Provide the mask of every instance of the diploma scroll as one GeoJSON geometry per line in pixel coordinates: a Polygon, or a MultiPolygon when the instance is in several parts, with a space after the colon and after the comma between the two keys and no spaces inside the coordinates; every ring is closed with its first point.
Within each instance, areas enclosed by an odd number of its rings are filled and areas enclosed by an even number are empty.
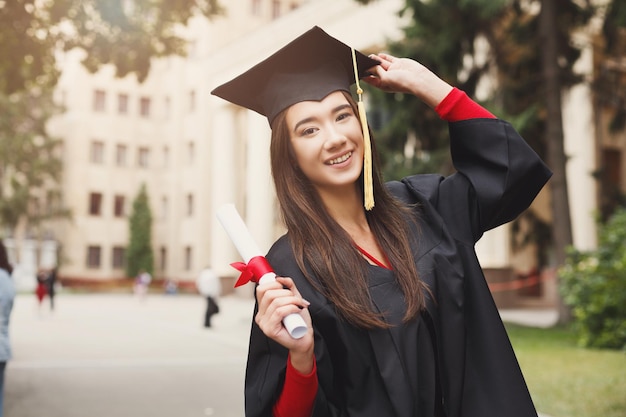
{"type": "MultiPolygon", "coordinates": [[[[254,276],[257,282],[261,283],[268,282],[275,280],[276,275],[271,269],[242,219],[233,204],[226,204],[218,209],[217,214],[218,219],[224,228],[246,264],[250,265],[252,259],[254,263],[259,260],[263,261],[264,268],[261,276],[254,276]]],[[[296,339],[303,337],[307,331],[307,327],[301,315],[293,313],[283,319],[283,324],[291,336],[296,339]]]]}

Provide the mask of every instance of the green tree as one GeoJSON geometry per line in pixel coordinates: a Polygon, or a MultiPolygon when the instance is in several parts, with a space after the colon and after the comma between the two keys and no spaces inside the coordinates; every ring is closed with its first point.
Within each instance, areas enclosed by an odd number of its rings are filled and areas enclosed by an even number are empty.
{"type": "Polygon", "coordinates": [[[86,53],[83,63],[90,71],[95,72],[104,64],[114,64],[119,77],[134,73],[141,83],[149,73],[151,58],[185,53],[187,43],[177,30],[180,25],[186,25],[194,15],[214,16],[222,12],[216,0],[63,0],[47,1],[29,0],[0,1],[0,87],[0,92],[7,94],[22,90],[27,90],[34,86],[55,85],[59,74],[55,66],[55,53],[76,48],[83,49],[86,53]]]}
{"type": "Polygon", "coordinates": [[[154,257],[152,247],[152,216],[147,192],[145,184],[142,184],[138,193],[133,202],[132,212],[129,218],[129,241],[126,252],[126,275],[130,277],[136,276],[140,270],[148,271],[152,276],[154,267],[154,257]]]}
{"type": "Polygon", "coordinates": [[[46,130],[46,121],[54,113],[60,111],[52,102],[51,93],[46,90],[14,93],[9,96],[0,94],[0,225],[10,234],[19,239],[28,230],[37,237],[36,229],[46,220],[70,215],[68,211],[63,208],[61,192],[58,183],[61,173],[60,140],[49,136],[46,130]]]}

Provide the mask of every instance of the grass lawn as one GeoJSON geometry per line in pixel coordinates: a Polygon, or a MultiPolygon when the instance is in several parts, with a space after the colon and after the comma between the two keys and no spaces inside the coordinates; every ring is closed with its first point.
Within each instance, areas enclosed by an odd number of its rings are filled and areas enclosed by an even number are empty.
{"type": "Polygon", "coordinates": [[[608,350],[584,349],[578,346],[573,332],[564,328],[539,329],[507,324],[507,329],[535,404],[539,411],[554,417],[626,417],[626,353],[608,350]]]}

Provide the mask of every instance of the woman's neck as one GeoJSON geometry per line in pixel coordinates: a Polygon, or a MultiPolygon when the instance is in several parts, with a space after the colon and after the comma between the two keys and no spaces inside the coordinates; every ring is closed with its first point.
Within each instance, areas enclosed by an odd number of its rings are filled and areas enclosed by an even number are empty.
{"type": "Polygon", "coordinates": [[[368,222],[360,194],[356,188],[354,193],[345,190],[341,193],[320,193],[323,201],[330,216],[344,229],[361,252],[365,251],[370,256],[362,255],[369,263],[390,268],[392,268],[385,254],[373,233],[368,222]],[[377,262],[373,261],[371,257],[375,258],[377,262]]]}
{"type": "Polygon", "coordinates": [[[360,229],[364,229],[369,230],[369,228],[365,214],[363,203],[360,193],[356,187],[329,192],[328,190],[319,190],[320,196],[330,216],[349,233],[352,235],[351,230],[360,229]]]}

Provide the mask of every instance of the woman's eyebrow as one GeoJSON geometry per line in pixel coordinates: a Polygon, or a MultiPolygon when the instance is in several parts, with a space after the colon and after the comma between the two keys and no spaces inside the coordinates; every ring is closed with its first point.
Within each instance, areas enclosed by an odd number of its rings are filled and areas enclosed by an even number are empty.
{"type": "Polygon", "coordinates": [[[304,119],[303,119],[296,123],[293,129],[294,133],[297,131],[300,125],[305,124],[314,120],[315,120],[315,117],[309,117],[304,119]]]}
{"type": "Polygon", "coordinates": [[[333,109],[333,113],[336,113],[341,111],[347,108],[351,108],[350,104],[346,103],[341,105],[340,105],[336,107],[333,109]]]}

